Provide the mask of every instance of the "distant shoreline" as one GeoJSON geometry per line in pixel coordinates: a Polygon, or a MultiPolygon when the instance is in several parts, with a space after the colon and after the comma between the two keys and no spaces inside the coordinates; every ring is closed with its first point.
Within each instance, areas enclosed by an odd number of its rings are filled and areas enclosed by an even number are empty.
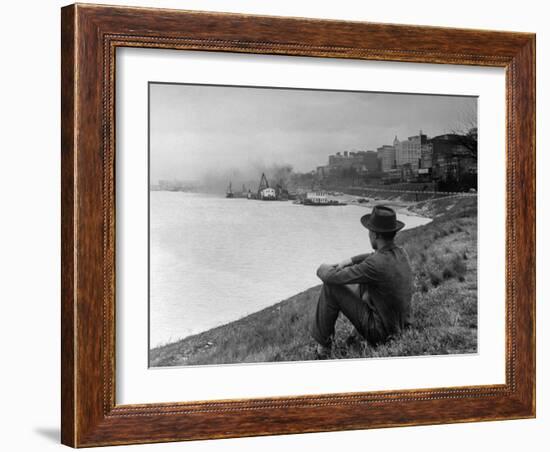
{"type": "MultiPolygon", "coordinates": [[[[363,196],[342,192],[343,194],[339,196],[329,195],[328,198],[332,200],[337,200],[346,203],[347,205],[366,208],[371,208],[377,204],[384,204],[393,207],[398,213],[408,215],[414,215],[429,218],[423,210],[415,211],[414,206],[419,202],[403,199],[398,196],[383,198],[378,198],[376,193],[372,195],[365,195],[363,196]],[[367,202],[362,203],[358,200],[368,198],[367,202]]],[[[221,193],[206,191],[188,191],[156,190],[152,190],[153,192],[176,193],[183,193],[201,195],[219,198],[225,198],[225,195],[221,193]]],[[[246,199],[237,197],[228,199],[228,202],[233,202],[234,199],[246,199]]],[[[276,201],[279,202],[293,202],[290,200],[285,200],[283,201],[276,201]]],[[[250,200],[253,201],[260,201],[258,200],[250,200]]]]}

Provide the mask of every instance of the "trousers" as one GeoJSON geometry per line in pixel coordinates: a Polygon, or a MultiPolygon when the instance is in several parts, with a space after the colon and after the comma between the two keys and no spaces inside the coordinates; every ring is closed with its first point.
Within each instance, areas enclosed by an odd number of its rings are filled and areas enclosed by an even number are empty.
{"type": "Polygon", "coordinates": [[[324,346],[330,346],[334,333],[334,328],[337,319],[341,311],[348,318],[360,335],[370,343],[374,345],[384,342],[385,336],[382,326],[375,313],[368,305],[361,295],[359,284],[340,285],[324,283],[320,293],[311,326],[311,335],[318,343],[324,346]]]}

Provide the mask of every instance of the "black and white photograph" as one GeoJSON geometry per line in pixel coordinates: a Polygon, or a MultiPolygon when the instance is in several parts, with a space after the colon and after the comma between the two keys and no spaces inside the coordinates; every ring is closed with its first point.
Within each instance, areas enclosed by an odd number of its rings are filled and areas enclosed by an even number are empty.
{"type": "Polygon", "coordinates": [[[149,95],[149,367],[186,366],[477,353],[477,97],[466,96],[163,83],[150,82],[149,95]]]}
{"type": "Polygon", "coordinates": [[[6,420],[2,441],[7,452],[57,452],[65,448],[117,447],[114,451],[255,452],[355,450],[359,448],[429,452],[464,452],[485,443],[497,452],[548,451],[550,391],[546,390],[550,339],[544,324],[550,316],[545,252],[550,249],[550,178],[544,174],[550,163],[550,136],[543,131],[550,118],[550,30],[545,2],[464,1],[449,8],[434,0],[379,2],[335,1],[133,0],[70,2],[5,2],[2,35],[4,60],[2,217],[4,371],[2,401],[6,420]]]}

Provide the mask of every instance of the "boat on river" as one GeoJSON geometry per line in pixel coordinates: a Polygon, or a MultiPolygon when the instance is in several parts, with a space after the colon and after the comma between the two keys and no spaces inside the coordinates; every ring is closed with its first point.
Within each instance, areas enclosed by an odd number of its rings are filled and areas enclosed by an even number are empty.
{"type": "Polygon", "coordinates": [[[234,198],[235,196],[232,190],[232,185],[230,180],[226,193],[226,198],[234,198]]]}
{"type": "Polygon", "coordinates": [[[306,198],[306,200],[305,198],[301,204],[302,204],[306,206],[319,206],[317,207],[326,206],[345,206],[348,204],[346,203],[335,200],[328,200],[327,202],[321,203],[311,201],[306,198]]]}
{"type": "Polygon", "coordinates": [[[302,202],[303,205],[308,206],[344,206],[347,204],[342,202],[328,198],[328,194],[323,191],[311,191],[306,193],[306,195],[302,202]]]}

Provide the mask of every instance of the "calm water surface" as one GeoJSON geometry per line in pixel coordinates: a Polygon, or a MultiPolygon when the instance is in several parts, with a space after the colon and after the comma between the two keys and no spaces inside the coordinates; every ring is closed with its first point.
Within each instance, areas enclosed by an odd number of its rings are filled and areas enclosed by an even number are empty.
{"type": "MultiPolygon", "coordinates": [[[[200,194],[177,192],[151,192],[150,201],[150,342],[153,347],[185,337],[237,319],[283,300],[321,282],[314,273],[321,262],[335,263],[353,255],[371,251],[368,234],[359,221],[360,216],[371,211],[372,206],[352,206],[310,207],[284,202],[270,202],[242,199],[226,199],[222,197],[200,194]]],[[[398,214],[398,218],[409,228],[428,223],[429,219],[398,214]]]]}

